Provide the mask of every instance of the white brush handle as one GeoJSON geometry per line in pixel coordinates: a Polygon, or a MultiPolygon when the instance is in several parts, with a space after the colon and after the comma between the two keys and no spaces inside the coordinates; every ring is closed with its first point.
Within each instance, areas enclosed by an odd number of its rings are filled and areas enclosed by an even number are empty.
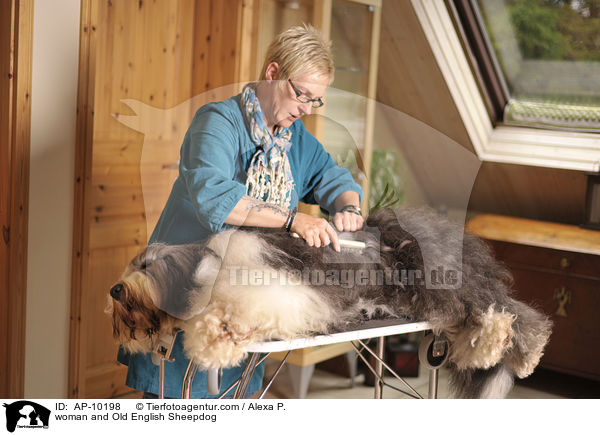
{"type": "MultiPolygon", "coordinates": [[[[339,243],[340,247],[351,248],[362,249],[366,248],[366,244],[365,242],[350,240],[343,239],[339,239],[339,243]]],[[[300,237],[297,233],[293,232],[292,231],[291,236],[295,238],[300,238],[300,237]]]]}
{"type": "Polygon", "coordinates": [[[339,239],[340,248],[341,247],[354,248],[358,249],[362,249],[366,248],[366,244],[365,242],[350,240],[343,239],[339,239]]]}

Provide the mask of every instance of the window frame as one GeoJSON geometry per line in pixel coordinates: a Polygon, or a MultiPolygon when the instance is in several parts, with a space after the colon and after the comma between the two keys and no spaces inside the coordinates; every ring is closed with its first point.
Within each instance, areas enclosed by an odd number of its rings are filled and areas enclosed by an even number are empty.
{"type": "Polygon", "coordinates": [[[461,29],[458,34],[452,15],[454,6],[459,5],[456,11],[460,13],[460,6],[469,6],[469,0],[444,1],[434,0],[411,0],[412,5],[462,119],[470,139],[479,158],[486,161],[595,172],[600,171],[600,134],[501,125],[504,106],[502,97],[507,98],[506,87],[498,73],[497,63],[486,38],[476,31],[471,33],[461,29]],[[475,41],[475,45],[464,43],[461,35],[465,37],[464,41],[475,41]],[[467,58],[472,56],[473,64],[467,58]],[[502,112],[497,112],[501,106],[502,112]]]}
{"type": "Polygon", "coordinates": [[[510,94],[488,36],[475,0],[445,0],[447,6],[466,55],[474,74],[494,127],[503,123],[504,111],[510,99],[510,94]]]}

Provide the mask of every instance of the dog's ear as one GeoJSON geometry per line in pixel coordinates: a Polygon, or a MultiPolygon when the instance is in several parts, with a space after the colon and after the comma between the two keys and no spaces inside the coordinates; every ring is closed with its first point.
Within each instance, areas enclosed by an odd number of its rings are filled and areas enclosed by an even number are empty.
{"type": "Polygon", "coordinates": [[[148,253],[151,248],[151,245],[147,245],[142,251],[140,251],[136,257],[134,257],[130,263],[130,266],[135,270],[144,270],[147,268],[149,261],[149,257],[148,253]]]}
{"type": "Polygon", "coordinates": [[[144,259],[139,266],[141,270],[145,270],[149,267],[151,266],[151,262],[150,262],[146,259],[144,259]]]}
{"type": "Polygon", "coordinates": [[[194,278],[195,286],[194,291],[189,293],[188,300],[188,309],[186,315],[188,319],[202,312],[209,303],[212,297],[213,289],[221,268],[222,261],[218,255],[212,253],[203,257],[194,273],[194,278]]]}
{"type": "Polygon", "coordinates": [[[107,297],[107,305],[104,312],[111,317],[112,328],[113,332],[113,338],[119,338],[121,332],[120,325],[121,323],[119,319],[118,312],[112,297],[109,294],[107,297]]]}
{"type": "Polygon", "coordinates": [[[215,255],[205,255],[199,263],[196,268],[193,275],[194,277],[194,281],[197,286],[208,286],[212,287],[220,271],[221,265],[221,261],[219,257],[215,255]]]}
{"type": "Polygon", "coordinates": [[[121,323],[121,322],[117,320],[117,316],[113,314],[112,319],[113,337],[118,339],[121,334],[121,331],[119,326],[121,323]]]}

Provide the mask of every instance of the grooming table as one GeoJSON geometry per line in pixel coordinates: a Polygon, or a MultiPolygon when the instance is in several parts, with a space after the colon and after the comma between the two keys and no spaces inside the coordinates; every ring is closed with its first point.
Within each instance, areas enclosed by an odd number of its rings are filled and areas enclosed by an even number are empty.
{"type": "MultiPolygon", "coordinates": [[[[412,397],[419,398],[424,398],[399,376],[383,361],[384,337],[422,331],[431,330],[431,325],[427,322],[413,322],[396,319],[392,320],[373,320],[353,325],[346,330],[330,334],[284,341],[269,341],[254,344],[248,347],[249,355],[240,377],[218,397],[222,398],[235,388],[233,398],[244,398],[251,378],[257,365],[264,361],[271,352],[288,352],[258,398],[262,399],[285,363],[291,351],[296,349],[345,342],[351,342],[360,357],[376,377],[374,398],[382,399],[382,392],[384,384],[383,376],[384,368],[403,383],[413,394],[402,391],[412,397]],[[377,338],[376,352],[372,351],[362,340],[377,338]],[[374,357],[376,361],[374,369],[362,353],[364,349],[374,357]]],[[[419,352],[420,361],[430,369],[429,384],[429,398],[437,398],[437,380],[438,370],[446,361],[448,354],[448,344],[445,339],[429,334],[422,340],[419,352]]],[[[190,398],[193,379],[198,369],[198,363],[190,360],[184,379],[182,389],[182,398],[190,398]]],[[[209,391],[220,391],[219,370],[209,370],[207,374],[208,387],[209,391]]]]}

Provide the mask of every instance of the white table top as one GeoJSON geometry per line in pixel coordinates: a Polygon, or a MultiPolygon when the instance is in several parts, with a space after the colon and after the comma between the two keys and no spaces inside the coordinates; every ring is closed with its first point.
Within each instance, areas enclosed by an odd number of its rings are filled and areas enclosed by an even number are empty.
{"type": "Polygon", "coordinates": [[[251,345],[247,347],[247,351],[254,353],[262,353],[286,351],[309,347],[346,342],[355,340],[403,334],[420,331],[431,330],[431,325],[427,322],[411,322],[404,320],[391,319],[393,320],[373,320],[356,325],[351,330],[325,335],[320,335],[306,338],[302,338],[286,341],[272,341],[257,343],[251,345]]]}

